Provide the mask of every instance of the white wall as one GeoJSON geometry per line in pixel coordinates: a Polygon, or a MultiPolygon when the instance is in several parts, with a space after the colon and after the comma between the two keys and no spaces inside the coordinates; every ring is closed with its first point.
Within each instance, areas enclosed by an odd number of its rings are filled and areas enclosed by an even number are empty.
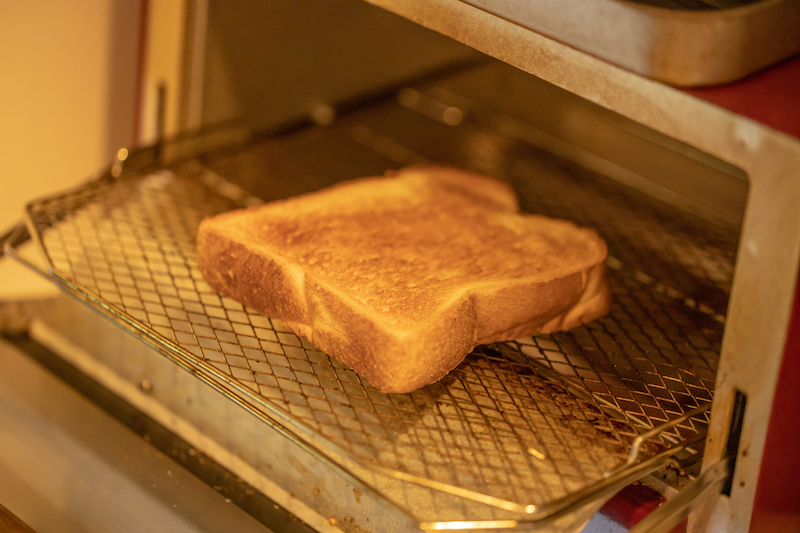
{"type": "MultiPolygon", "coordinates": [[[[133,135],[136,53],[140,9],[139,1],[87,0],[68,2],[60,0],[38,0],[34,1],[0,0],[0,233],[19,219],[26,201],[67,187],[87,178],[109,163],[117,149],[131,142],[133,135]]],[[[10,261],[3,259],[0,263],[0,299],[38,288],[7,265],[10,261]]]]}

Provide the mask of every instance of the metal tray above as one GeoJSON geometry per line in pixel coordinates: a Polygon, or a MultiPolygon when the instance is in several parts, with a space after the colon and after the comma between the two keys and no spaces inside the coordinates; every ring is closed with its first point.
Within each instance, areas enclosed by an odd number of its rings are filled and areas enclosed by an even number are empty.
{"type": "Polygon", "coordinates": [[[581,0],[566,2],[555,0],[520,0],[509,2],[490,0],[460,0],[466,3],[642,75],[678,86],[699,86],[721,84],[733,81],[800,53],[800,4],[794,0],[760,0],[752,1],[730,0],[581,0]]]}
{"type": "Polygon", "coordinates": [[[737,237],[721,230],[700,231],[659,203],[525,145],[506,151],[496,169],[516,185],[525,208],[595,226],[610,244],[609,269],[614,301],[610,315],[571,331],[480,347],[442,381],[407,395],[381,393],[349,369],[272,320],[210,290],[196,266],[195,234],[201,218],[261,201],[224,178],[235,175],[257,181],[265,199],[301,192],[319,165],[330,170],[327,180],[353,177],[429,158],[467,166],[477,150],[485,150],[477,165],[485,165],[502,136],[470,121],[440,121],[392,100],[346,115],[327,128],[312,127],[203,152],[203,135],[184,139],[162,148],[173,155],[153,164],[153,148],[141,151],[103,177],[65,193],[32,202],[27,209],[28,230],[46,258],[45,264],[6,245],[6,253],[16,257],[324,460],[327,464],[425,529],[546,528],[552,531],[577,531],[601,504],[621,487],[677,458],[687,465],[699,461],[712,396],[737,237]],[[426,143],[424,135],[440,135],[441,143],[426,143]]]}

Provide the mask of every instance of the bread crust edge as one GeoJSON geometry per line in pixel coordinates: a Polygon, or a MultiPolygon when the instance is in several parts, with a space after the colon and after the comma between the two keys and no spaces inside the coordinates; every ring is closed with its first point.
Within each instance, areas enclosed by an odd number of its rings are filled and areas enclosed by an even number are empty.
{"type": "Polygon", "coordinates": [[[380,390],[387,393],[406,393],[440,380],[460,364],[475,346],[572,328],[604,315],[610,309],[610,292],[604,273],[604,255],[600,262],[579,272],[545,282],[514,281],[497,290],[490,285],[466,290],[456,295],[421,326],[412,330],[396,330],[362,310],[329,287],[303,274],[301,270],[278,256],[255,253],[202,223],[198,235],[198,265],[209,286],[220,293],[236,300],[266,316],[279,318],[282,323],[297,334],[305,337],[322,351],[346,364],[380,390]]]}

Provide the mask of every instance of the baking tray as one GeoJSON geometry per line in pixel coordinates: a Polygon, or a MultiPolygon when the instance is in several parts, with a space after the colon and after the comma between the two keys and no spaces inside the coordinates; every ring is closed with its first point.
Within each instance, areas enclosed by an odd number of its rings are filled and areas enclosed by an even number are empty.
{"type": "Polygon", "coordinates": [[[27,209],[27,228],[46,260],[44,264],[6,243],[6,252],[38,271],[301,445],[424,529],[548,528],[554,531],[576,531],[615,490],[670,462],[697,466],[707,425],[736,248],[736,235],[693,218],[532,147],[513,142],[479,124],[432,116],[402,102],[402,97],[342,117],[332,126],[303,128],[207,151],[203,134],[137,152],[94,181],[64,193],[32,202],[27,209]],[[196,266],[195,231],[203,217],[262,201],[225,178],[232,177],[266,199],[294,194],[338,180],[431,159],[498,174],[515,184],[525,209],[568,218],[597,228],[610,245],[609,271],[615,305],[608,316],[571,331],[480,347],[444,380],[407,395],[382,394],[345,366],[285,329],[280,323],[217,294],[206,285],[196,266]],[[418,513],[420,499],[430,503],[425,514],[418,513]]]}
{"type": "Polygon", "coordinates": [[[489,0],[460,0],[466,3],[642,75],[677,86],[701,86],[728,83],[800,53],[800,4],[794,0],[581,0],[566,2],[555,0],[519,0],[508,2],[489,0]]]}

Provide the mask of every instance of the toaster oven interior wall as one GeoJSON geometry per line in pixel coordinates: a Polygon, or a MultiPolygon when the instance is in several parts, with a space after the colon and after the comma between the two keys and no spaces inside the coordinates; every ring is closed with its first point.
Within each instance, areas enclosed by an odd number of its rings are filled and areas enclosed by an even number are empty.
{"type": "Polygon", "coordinates": [[[506,124],[494,125],[512,136],[573,161],[715,223],[738,228],[742,221],[747,193],[747,178],[744,172],[553,85],[479,53],[469,47],[358,0],[332,2],[305,0],[291,3],[249,1],[232,5],[219,1],[188,3],[182,96],[179,122],[184,125],[210,125],[233,119],[244,120],[252,130],[267,130],[302,120],[331,121],[337,110],[396,89],[413,80],[433,76],[443,70],[465,69],[464,75],[450,80],[448,90],[507,114],[510,118],[506,124]],[[190,118],[190,101],[202,101],[200,109],[190,118]],[[201,64],[202,78],[191,75],[201,64]],[[191,36],[203,31],[202,40],[191,36]]]}
{"type": "Polygon", "coordinates": [[[299,2],[286,2],[249,0],[232,4],[219,0],[201,1],[188,2],[187,45],[184,68],[203,71],[202,78],[184,72],[184,102],[200,101],[200,117],[190,118],[187,109],[180,110],[183,125],[211,124],[234,118],[245,117],[253,129],[268,128],[316,113],[319,119],[324,121],[325,106],[358,98],[395,85],[400,81],[446,65],[478,59],[482,55],[452,40],[358,0],[303,0],[299,2]]]}

